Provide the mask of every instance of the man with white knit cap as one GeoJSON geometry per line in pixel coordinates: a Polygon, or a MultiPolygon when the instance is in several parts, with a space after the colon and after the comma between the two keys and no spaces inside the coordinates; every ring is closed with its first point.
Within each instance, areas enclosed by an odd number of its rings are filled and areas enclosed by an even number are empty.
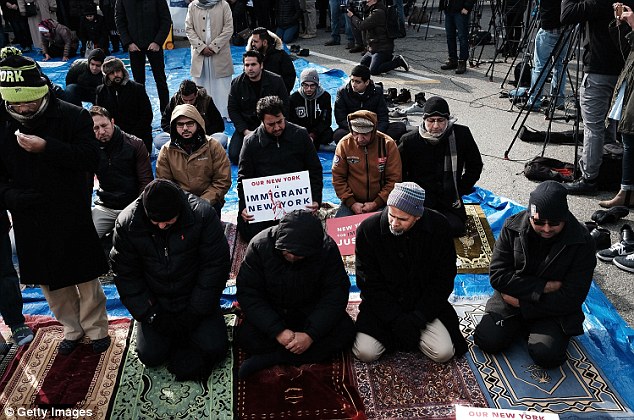
{"type": "Polygon", "coordinates": [[[357,282],[362,298],[356,323],[357,334],[352,353],[361,361],[368,362],[376,360],[387,351],[420,351],[435,362],[444,363],[467,352],[467,344],[459,329],[459,319],[448,299],[453,290],[456,271],[456,255],[448,223],[444,217],[435,211],[424,207],[425,191],[414,182],[397,183],[389,195],[385,209],[362,222],[357,231],[356,242],[356,268],[357,282]]]}

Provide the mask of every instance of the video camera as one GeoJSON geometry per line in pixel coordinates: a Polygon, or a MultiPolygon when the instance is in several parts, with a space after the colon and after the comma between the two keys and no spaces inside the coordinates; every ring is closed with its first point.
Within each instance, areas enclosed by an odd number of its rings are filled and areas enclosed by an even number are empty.
{"type": "Polygon", "coordinates": [[[341,0],[340,6],[342,13],[347,13],[348,9],[352,11],[354,15],[363,20],[363,13],[367,0],[341,0]]]}

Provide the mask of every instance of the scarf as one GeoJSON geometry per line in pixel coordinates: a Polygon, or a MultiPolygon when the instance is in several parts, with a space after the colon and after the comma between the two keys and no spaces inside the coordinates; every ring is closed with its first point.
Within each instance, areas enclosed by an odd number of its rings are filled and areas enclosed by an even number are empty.
{"type": "Polygon", "coordinates": [[[5,101],[5,107],[10,116],[14,119],[20,124],[28,128],[34,128],[40,125],[41,122],[45,122],[45,120],[41,120],[40,116],[41,117],[47,109],[50,102],[50,90],[43,98],[43,100],[38,110],[34,114],[30,115],[23,115],[15,112],[11,110],[5,101]]]}
{"type": "Polygon", "coordinates": [[[222,0],[199,0],[197,1],[199,2],[195,3],[196,7],[200,8],[201,9],[210,9],[220,2],[222,0]]]}

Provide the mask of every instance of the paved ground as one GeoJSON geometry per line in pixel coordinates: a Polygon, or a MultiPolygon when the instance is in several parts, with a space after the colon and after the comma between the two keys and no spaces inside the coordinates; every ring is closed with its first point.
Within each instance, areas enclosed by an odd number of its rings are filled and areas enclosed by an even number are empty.
{"type": "MultiPolygon", "coordinates": [[[[484,61],[478,66],[470,67],[465,75],[455,75],[453,71],[441,71],[440,67],[447,55],[446,38],[436,12],[432,19],[427,37],[423,26],[419,33],[409,28],[407,38],[396,40],[396,53],[404,56],[411,66],[409,74],[398,70],[374,79],[383,82],[385,87],[408,88],[414,94],[422,90],[428,97],[436,95],[444,97],[449,103],[452,114],[458,118],[459,123],[469,126],[478,144],[484,160],[484,170],[478,185],[526,206],[529,195],[536,185],[521,174],[525,161],[541,153],[543,144],[526,143],[519,140],[513,145],[508,160],[503,158],[516,132],[511,129],[518,115],[517,109],[511,110],[509,99],[499,98],[501,84],[512,61],[496,63],[492,82],[485,74],[491,65],[484,61]]],[[[634,326],[634,279],[632,274],[623,271],[610,264],[598,262],[594,279],[630,326],[634,326]]],[[[323,45],[330,37],[324,30],[318,30],[318,38],[295,42],[311,52],[309,60],[331,68],[338,68],[348,72],[360,60],[361,54],[350,54],[345,48],[345,34],[342,38],[342,45],[327,47],[323,45]]],[[[601,192],[591,196],[572,196],[568,199],[571,210],[580,221],[589,221],[593,212],[600,208],[597,201],[612,197],[613,193],[601,192]]],[[[575,154],[574,145],[548,145],[545,155],[573,163],[575,154]]],[[[526,125],[539,130],[545,130],[548,123],[542,114],[531,113],[526,125]]],[[[611,232],[613,242],[617,239],[622,223],[634,223],[634,213],[615,224],[605,225],[611,232]]],[[[553,131],[571,130],[573,122],[553,121],[553,131]]],[[[482,53],[481,60],[490,60],[494,55],[492,46],[487,46],[482,53]]],[[[485,30],[488,26],[489,18],[485,16],[480,20],[485,30]]],[[[412,124],[418,124],[421,118],[412,118],[412,124]]],[[[575,66],[571,65],[569,70],[574,76],[575,66]]],[[[476,48],[476,58],[480,53],[480,48],[476,48]]],[[[564,111],[558,111],[558,116],[564,116],[564,111]]],[[[507,83],[505,89],[513,88],[507,83]]]]}

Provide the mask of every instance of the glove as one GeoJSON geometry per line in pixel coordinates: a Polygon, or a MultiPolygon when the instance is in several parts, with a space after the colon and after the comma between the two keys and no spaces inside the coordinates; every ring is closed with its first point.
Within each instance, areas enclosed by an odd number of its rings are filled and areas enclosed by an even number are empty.
{"type": "Polygon", "coordinates": [[[12,212],[24,212],[22,211],[32,210],[44,205],[44,196],[32,189],[25,189],[11,188],[5,192],[4,197],[5,204],[8,210],[12,212]]]}
{"type": "Polygon", "coordinates": [[[392,323],[392,332],[396,341],[401,349],[406,351],[417,350],[419,346],[421,332],[420,319],[412,313],[408,313],[400,316],[392,323]]]}

